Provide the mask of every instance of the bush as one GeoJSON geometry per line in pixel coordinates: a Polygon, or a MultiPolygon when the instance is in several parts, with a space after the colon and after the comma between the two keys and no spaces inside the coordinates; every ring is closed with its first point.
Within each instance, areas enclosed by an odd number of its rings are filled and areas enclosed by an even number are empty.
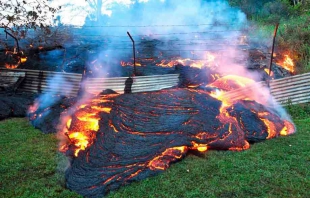
{"type": "Polygon", "coordinates": [[[296,66],[295,69],[296,73],[301,73],[310,72],[310,25],[310,1],[304,1],[295,5],[292,0],[264,0],[260,1],[248,0],[230,0],[230,5],[240,7],[242,11],[246,13],[248,18],[255,21],[259,23],[262,29],[267,29],[270,35],[270,29],[273,29],[274,25],[279,22],[280,24],[276,44],[277,53],[281,53],[289,54],[294,61],[296,66]]]}
{"type": "Polygon", "coordinates": [[[289,101],[286,107],[285,107],[289,114],[295,119],[302,119],[309,118],[310,116],[310,103],[301,104],[293,105],[292,105],[290,101],[289,101]]]}
{"type": "Polygon", "coordinates": [[[309,38],[310,32],[310,16],[306,15],[303,15],[299,17],[292,17],[288,20],[282,20],[280,25],[278,34],[277,39],[277,48],[281,51],[289,51],[293,55],[292,57],[296,62],[296,72],[301,73],[310,72],[310,36],[309,38]]]}

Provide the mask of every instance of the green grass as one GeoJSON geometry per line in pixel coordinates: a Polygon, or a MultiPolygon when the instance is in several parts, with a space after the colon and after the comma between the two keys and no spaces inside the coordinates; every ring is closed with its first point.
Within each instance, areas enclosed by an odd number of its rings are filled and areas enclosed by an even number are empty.
{"type": "Polygon", "coordinates": [[[63,175],[57,170],[58,162],[57,162],[60,157],[57,153],[57,140],[54,134],[46,135],[31,126],[26,119],[22,119],[11,119],[0,122],[0,153],[1,157],[0,176],[0,197],[23,197],[27,198],[44,197],[76,197],[76,194],[71,192],[63,187],[64,186],[63,175]]]}
{"type": "MultiPolygon", "coordinates": [[[[309,189],[310,185],[310,118],[302,118],[295,121],[299,132],[289,137],[281,137],[252,145],[249,150],[242,152],[218,151],[209,151],[201,157],[190,155],[183,160],[174,164],[165,172],[157,176],[146,179],[140,182],[136,182],[121,188],[117,191],[110,193],[107,197],[111,198],[128,197],[250,197],[310,197],[309,189]]],[[[63,173],[57,169],[61,157],[57,153],[57,141],[54,135],[45,135],[28,124],[26,119],[11,119],[0,122],[0,134],[1,140],[0,197],[77,197],[77,194],[64,188],[63,173]]]]}

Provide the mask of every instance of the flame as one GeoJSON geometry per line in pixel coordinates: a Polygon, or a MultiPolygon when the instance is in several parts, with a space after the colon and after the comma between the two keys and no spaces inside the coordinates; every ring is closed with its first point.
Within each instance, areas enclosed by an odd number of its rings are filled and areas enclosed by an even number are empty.
{"type": "Polygon", "coordinates": [[[5,68],[10,69],[14,69],[18,68],[19,64],[9,64],[5,63],[5,68]]]}
{"type": "Polygon", "coordinates": [[[270,76],[273,76],[274,75],[272,70],[271,73],[270,70],[267,68],[265,68],[264,70],[269,76],[269,71],[270,73],[270,76]]]}
{"type": "Polygon", "coordinates": [[[21,57],[20,60],[21,63],[25,63],[27,61],[27,57],[21,57]]]}
{"type": "Polygon", "coordinates": [[[201,69],[201,68],[206,67],[210,67],[214,65],[215,63],[215,55],[207,51],[204,57],[204,60],[193,60],[189,58],[186,58],[182,59],[182,58],[171,60],[161,60],[161,62],[156,64],[157,66],[166,67],[173,67],[179,64],[183,65],[184,66],[188,66],[201,69]]]}
{"type": "Polygon", "coordinates": [[[11,51],[7,50],[5,53],[5,54],[9,59],[14,60],[14,63],[13,63],[10,61],[9,63],[5,63],[5,68],[10,69],[14,69],[18,68],[18,67],[21,63],[25,63],[27,61],[27,57],[24,55],[23,51],[19,51],[19,53],[15,47],[14,50],[15,51],[11,51]]]}
{"type": "Polygon", "coordinates": [[[192,60],[188,58],[184,59],[178,59],[170,61],[166,60],[162,60],[161,62],[156,64],[157,66],[166,67],[172,67],[177,65],[180,64],[184,66],[188,66],[198,68],[200,69],[205,65],[203,61],[193,60],[192,60]]]}
{"type": "Polygon", "coordinates": [[[67,128],[69,129],[71,125],[72,119],[73,118],[69,118],[66,124],[67,128]]]}
{"type": "Polygon", "coordinates": [[[98,115],[97,116],[97,112],[91,113],[86,113],[83,111],[76,113],[76,117],[81,121],[83,121],[87,123],[88,124],[84,124],[84,128],[87,130],[89,130],[98,131],[99,129],[99,123],[98,123],[100,119],[98,115]]]}
{"type": "Polygon", "coordinates": [[[228,91],[235,89],[241,88],[249,85],[254,83],[255,81],[249,78],[244,77],[235,75],[227,75],[218,79],[214,82],[210,84],[209,84],[206,86],[214,87],[228,91]]]}
{"type": "Polygon", "coordinates": [[[225,108],[232,105],[234,102],[240,99],[245,99],[243,100],[249,99],[250,94],[249,93],[245,93],[242,88],[252,85],[255,81],[249,78],[233,75],[227,75],[218,79],[212,83],[206,86],[218,88],[214,90],[216,91],[212,91],[210,95],[215,98],[222,101],[222,108],[225,108]]]}
{"type": "MultiPolygon", "coordinates": [[[[121,66],[125,67],[123,66],[134,66],[133,62],[128,62],[122,61],[120,62],[121,66]]],[[[142,66],[141,63],[137,62],[136,63],[135,62],[136,66],[142,66]]]]}
{"type": "Polygon", "coordinates": [[[286,54],[287,55],[284,55],[285,58],[282,62],[276,63],[280,65],[287,70],[293,73],[295,70],[295,65],[292,59],[291,57],[290,59],[290,56],[286,54]]]}

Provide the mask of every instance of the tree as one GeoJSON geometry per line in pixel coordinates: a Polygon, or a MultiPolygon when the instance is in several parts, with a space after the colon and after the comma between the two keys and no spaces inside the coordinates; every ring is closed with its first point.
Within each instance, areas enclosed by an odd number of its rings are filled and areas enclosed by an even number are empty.
{"type": "MultiPolygon", "coordinates": [[[[53,23],[54,13],[61,8],[60,7],[56,8],[49,6],[47,0],[0,0],[0,28],[4,28],[4,34],[8,37],[14,38],[12,39],[5,40],[1,33],[0,36],[0,44],[5,48],[0,51],[1,56],[0,62],[3,63],[4,62],[6,67],[11,68],[15,68],[17,67],[26,60],[24,52],[20,50],[20,45],[21,39],[27,38],[29,30],[40,30],[36,32],[35,31],[31,31],[31,35],[37,35],[39,32],[46,37],[53,34],[53,31],[49,28],[53,23]],[[15,42],[13,49],[11,41],[15,42]]],[[[40,42],[43,39],[36,37],[35,40],[40,42]]],[[[34,44],[30,42],[29,48],[33,48],[34,44]]],[[[40,44],[36,45],[39,46],[40,44]]]]}
{"type": "Polygon", "coordinates": [[[102,17],[101,18],[102,13],[101,15],[101,9],[103,5],[103,1],[101,0],[87,0],[87,1],[92,9],[95,11],[96,21],[100,22],[102,17]]]}
{"type": "Polygon", "coordinates": [[[5,0],[0,2],[0,27],[4,28],[10,31],[15,37],[19,38],[24,38],[27,30],[30,29],[42,28],[44,29],[50,26],[53,22],[54,13],[61,7],[55,8],[49,6],[47,0],[39,0],[41,1],[33,0],[5,0]]]}

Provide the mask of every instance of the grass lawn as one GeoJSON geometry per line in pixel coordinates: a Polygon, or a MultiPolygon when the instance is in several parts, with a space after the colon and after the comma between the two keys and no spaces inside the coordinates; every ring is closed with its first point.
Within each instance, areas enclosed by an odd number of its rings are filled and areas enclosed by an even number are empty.
{"type": "MultiPolygon", "coordinates": [[[[242,152],[220,151],[209,151],[201,156],[190,155],[180,162],[174,164],[166,171],[158,176],[149,178],[139,182],[133,183],[109,194],[108,198],[134,197],[233,197],[310,197],[310,118],[294,120],[299,132],[289,137],[281,137],[253,145],[249,150],[242,152]]],[[[31,126],[26,119],[17,118],[0,121],[0,151],[1,155],[0,178],[0,197],[78,197],[77,194],[64,188],[63,174],[58,169],[58,163],[62,157],[57,152],[57,140],[54,135],[45,135],[31,126]]]]}

